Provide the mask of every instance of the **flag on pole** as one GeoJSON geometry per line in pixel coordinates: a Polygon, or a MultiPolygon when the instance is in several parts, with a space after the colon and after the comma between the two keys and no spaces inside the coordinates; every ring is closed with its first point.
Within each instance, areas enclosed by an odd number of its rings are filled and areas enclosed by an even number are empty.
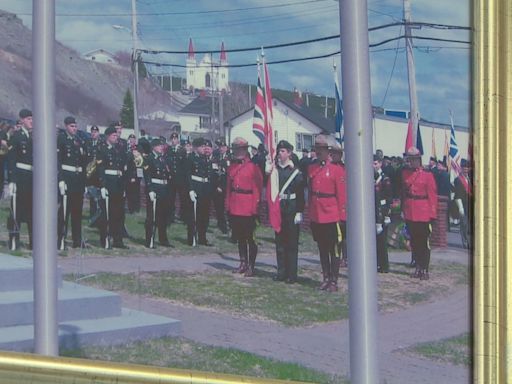
{"type": "Polygon", "coordinates": [[[421,135],[420,126],[418,122],[417,133],[416,148],[419,150],[421,155],[425,154],[424,153],[422,140],[421,135]]]}
{"type": "Polygon", "coordinates": [[[340,95],[338,78],[336,68],[334,64],[334,72],[335,94],[335,98],[336,102],[335,107],[336,108],[335,113],[335,136],[337,141],[341,144],[344,140],[343,114],[343,108],[342,101],[340,95]]]}
{"type": "Polygon", "coordinates": [[[445,159],[448,172],[450,173],[451,167],[449,160],[449,142],[447,132],[447,130],[445,130],[445,140],[443,156],[443,159],[444,161],[445,159]]]}
{"type": "Polygon", "coordinates": [[[435,130],[436,129],[432,128],[432,143],[431,156],[436,158],[437,159],[436,147],[435,138],[435,130]]]}
{"type": "Polygon", "coordinates": [[[450,112],[451,125],[450,148],[449,155],[451,168],[450,171],[450,180],[453,185],[455,179],[458,178],[469,195],[471,195],[471,187],[467,179],[462,176],[461,162],[461,158],[455,138],[455,132],[454,128],[453,117],[450,112]]]}
{"type": "Polygon", "coordinates": [[[412,128],[412,121],[411,118],[408,122],[407,133],[404,152],[407,152],[409,148],[411,148],[413,145],[413,141],[412,137],[413,133],[412,128]]]}
{"type": "Polygon", "coordinates": [[[258,70],[257,88],[255,104],[254,108],[253,121],[253,133],[257,136],[261,143],[265,143],[265,113],[266,109],[264,96],[261,83],[261,79],[260,66],[258,61],[258,70]]]}
{"type": "MultiPolygon", "coordinates": [[[[263,54],[264,85],[264,96],[265,110],[264,115],[265,119],[264,130],[264,142],[269,154],[270,161],[274,164],[275,160],[276,152],[273,134],[273,106],[272,95],[268,70],[263,54]]],[[[266,191],[266,195],[268,207],[269,221],[275,232],[281,232],[281,218],[279,192],[279,178],[277,168],[274,166],[268,178],[266,191]]]]}

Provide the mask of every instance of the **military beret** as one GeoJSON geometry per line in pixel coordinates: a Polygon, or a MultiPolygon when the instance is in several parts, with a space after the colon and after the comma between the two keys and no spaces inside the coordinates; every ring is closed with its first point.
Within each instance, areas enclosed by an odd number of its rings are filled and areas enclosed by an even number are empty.
{"type": "Polygon", "coordinates": [[[114,133],[117,133],[117,131],[114,127],[110,126],[105,130],[105,133],[104,131],[105,136],[109,136],[114,133]]]}
{"type": "Polygon", "coordinates": [[[308,149],[304,148],[302,150],[303,153],[308,153],[309,152],[308,149]]]}
{"type": "Polygon", "coordinates": [[[204,145],[208,146],[209,147],[213,147],[213,145],[211,141],[212,140],[206,139],[204,141],[204,145]]]}
{"type": "Polygon", "coordinates": [[[28,109],[21,109],[19,112],[19,117],[22,119],[32,116],[32,111],[28,109]]]}
{"type": "Polygon", "coordinates": [[[154,147],[161,145],[162,145],[166,144],[159,138],[154,138],[151,142],[151,146],[154,147]]]}
{"type": "Polygon", "coordinates": [[[170,136],[171,139],[175,138],[179,138],[179,134],[176,132],[172,132],[170,136]]]}
{"type": "Polygon", "coordinates": [[[135,139],[136,138],[135,134],[130,134],[128,137],[129,139],[134,138],[135,139]]]}
{"type": "Polygon", "coordinates": [[[216,145],[220,147],[222,146],[226,146],[226,143],[224,138],[218,138],[215,142],[216,145]]]}
{"type": "Polygon", "coordinates": [[[277,145],[276,149],[279,150],[283,148],[289,151],[293,151],[293,147],[289,142],[285,140],[281,140],[277,145]]]}
{"type": "Polygon", "coordinates": [[[65,125],[76,124],[76,119],[72,116],[68,116],[64,119],[64,123],[65,125]]]}
{"type": "Polygon", "coordinates": [[[92,126],[91,126],[90,130],[91,132],[95,131],[99,131],[99,130],[98,126],[94,125],[92,126]]]}
{"type": "Polygon", "coordinates": [[[373,161],[380,161],[378,162],[382,161],[381,157],[379,155],[375,154],[373,156],[373,161]]]}
{"type": "Polygon", "coordinates": [[[431,156],[430,159],[430,161],[434,161],[437,162],[437,158],[435,156],[431,156]]]}
{"type": "Polygon", "coordinates": [[[233,140],[232,147],[233,149],[238,148],[248,148],[248,141],[241,137],[237,137],[233,140]]]}
{"type": "Polygon", "coordinates": [[[192,145],[195,147],[199,147],[205,144],[205,142],[203,138],[197,138],[192,141],[192,145]]]}

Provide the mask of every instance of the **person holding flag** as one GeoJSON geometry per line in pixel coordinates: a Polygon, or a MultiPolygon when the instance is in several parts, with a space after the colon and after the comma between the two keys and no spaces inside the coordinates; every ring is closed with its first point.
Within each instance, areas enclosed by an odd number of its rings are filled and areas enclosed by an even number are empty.
{"type": "Polygon", "coordinates": [[[303,174],[293,162],[291,158],[293,151],[293,147],[288,141],[282,140],[277,144],[277,164],[267,163],[266,168],[266,172],[270,174],[275,166],[277,169],[279,184],[279,192],[280,218],[281,226],[280,231],[275,232],[277,267],[277,274],[273,279],[276,281],[284,281],[289,284],[294,284],[297,280],[298,249],[299,231],[299,226],[303,219],[304,201],[304,181],[303,174]]]}
{"type": "Polygon", "coordinates": [[[248,141],[240,137],[236,137],[232,143],[233,159],[227,171],[226,196],[225,201],[226,212],[228,213],[232,230],[232,238],[237,242],[238,246],[240,261],[239,267],[233,270],[233,273],[245,274],[246,278],[254,276],[255,261],[258,249],[254,237],[263,181],[263,176],[258,166],[250,161],[248,150],[248,141]]]}
{"type": "Polygon", "coordinates": [[[340,259],[336,245],[341,234],[339,223],[344,220],[346,215],[344,203],[346,201],[343,168],[332,163],[329,156],[329,151],[333,146],[333,138],[320,134],[315,138],[315,146],[318,162],[311,165],[308,170],[309,202],[309,214],[313,237],[318,246],[323,277],[323,281],[319,287],[320,290],[325,290],[329,292],[334,292],[338,290],[337,282],[339,273],[340,259]]]}

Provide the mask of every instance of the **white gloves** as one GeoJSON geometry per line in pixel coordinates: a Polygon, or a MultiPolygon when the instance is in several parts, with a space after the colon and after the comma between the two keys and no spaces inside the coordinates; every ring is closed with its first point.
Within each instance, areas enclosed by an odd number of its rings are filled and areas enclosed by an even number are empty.
{"type": "Polygon", "coordinates": [[[462,202],[462,200],[461,199],[457,199],[455,200],[459,211],[459,214],[462,216],[464,216],[465,212],[464,213],[464,208],[462,202]]]}
{"type": "Polygon", "coordinates": [[[388,225],[389,224],[391,223],[390,217],[389,216],[385,216],[384,219],[384,224],[388,225]]]}
{"type": "Polygon", "coordinates": [[[109,194],[107,189],[103,187],[102,189],[101,187],[101,195],[102,199],[106,199],[107,198],[109,194]]]}
{"type": "Polygon", "coordinates": [[[376,229],[377,235],[378,235],[383,232],[383,225],[379,223],[376,224],[376,229]]]}
{"type": "Polygon", "coordinates": [[[302,223],[303,219],[303,216],[301,212],[297,212],[295,215],[294,220],[294,224],[298,224],[302,223]]]}
{"type": "Polygon", "coordinates": [[[271,161],[267,160],[265,163],[265,173],[270,174],[272,171],[273,167],[273,163],[271,161]]]}
{"type": "Polygon", "coordinates": [[[66,194],[67,186],[65,182],[64,181],[60,181],[58,184],[59,191],[62,196],[66,194]]]}
{"type": "Polygon", "coordinates": [[[150,201],[152,202],[156,201],[156,196],[157,198],[156,192],[152,191],[150,191],[149,194],[150,201]]]}
{"type": "Polygon", "coordinates": [[[15,194],[16,192],[16,183],[12,182],[8,184],[8,189],[9,193],[11,196],[15,194]]]}
{"type": "Polygon", "coordinates": [[[197,195],[195,191],[191,190],[189,193],[190,198],[193,203],[195,203],[197,200],[197,195]]]}

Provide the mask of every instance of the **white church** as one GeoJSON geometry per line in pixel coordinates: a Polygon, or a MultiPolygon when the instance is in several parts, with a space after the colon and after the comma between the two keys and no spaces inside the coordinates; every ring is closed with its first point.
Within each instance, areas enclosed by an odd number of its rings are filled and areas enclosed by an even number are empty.
{"type": "Polygon", "coordinates": [[[192,91],[196,89],[214,91],[222,91],[229,92],[229,77],[227,57],[224,46],[224,41],[221,45],[219,60],[214,60],[211,54],[205,54],[201,61],[197,62],[195,55],[192,39],[190,37],[189,44],[188,55],[186,63],[186,76],[187,88],[192,91]]]}

